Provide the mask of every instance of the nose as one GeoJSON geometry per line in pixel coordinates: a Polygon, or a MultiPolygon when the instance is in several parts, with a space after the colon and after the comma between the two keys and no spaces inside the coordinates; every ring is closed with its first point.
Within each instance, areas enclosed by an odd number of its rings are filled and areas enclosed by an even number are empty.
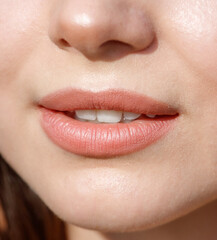
{"type": "Polygon", "coordinates": [[[60,48],[65,50],[74,52],[76,50],[83,54],[86,57],[91,60],[107,59],[116,59],[132,53],[143,51],[149,47],[153,41],[155,35],[151,22],[143,8],[135,3],[138,1],[118,0],[59,0],[59,3],[54,11],[53,11],[49,28],[50,39],[60,48]]]}

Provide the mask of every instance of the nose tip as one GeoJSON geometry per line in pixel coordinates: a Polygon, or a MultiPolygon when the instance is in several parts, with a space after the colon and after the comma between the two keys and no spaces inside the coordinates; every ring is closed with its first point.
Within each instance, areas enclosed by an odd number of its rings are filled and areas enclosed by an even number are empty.
{"type": "Polygon", "coordinates": [[[126,3],[122,4],[117,0],[109,4],[108,1],[98,0],[88,2],[83,0],[79,2],[69,0],[60,6],[54,15],[50,25],[50,39],[60,48],[69,51],[77,50],[87,57],[88,59],[95,60],[104,58],[109,59],[116,59],[128,54],[144,50],[150,46],[154,38],[154,33],[152,25],[147,15],[140,9],[135,6],[130,6],[126,3]]]}

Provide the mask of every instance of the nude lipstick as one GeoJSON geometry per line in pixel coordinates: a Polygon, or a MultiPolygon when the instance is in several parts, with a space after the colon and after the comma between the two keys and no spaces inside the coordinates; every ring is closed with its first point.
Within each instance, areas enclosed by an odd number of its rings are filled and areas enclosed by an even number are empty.
{"type": "Polygon", "coordinates": [[[173,127],[178,117],[178,114],[176,109],[165,103],[157,101],[147,96],[130,91],[115,89],[110,89],[105,91],[95,92],[71,88],[67,88],[47,95],[39,101],[40,117],[40,123],[42,128],[49,139],[58,146],[65,150],[75,154],[88,157],[103,158],[113,157],[132,153],[144,149],[166,135],[173,127]],[[86,122],[80,121],[73,117],[75,110],[111,110],[129,112],[143,114],[137,119],[128,123],[102,123],[98,124],[90,122],[86,122]],[[156,115],[156,118],[149,118],[145,115],[156,115]]]}

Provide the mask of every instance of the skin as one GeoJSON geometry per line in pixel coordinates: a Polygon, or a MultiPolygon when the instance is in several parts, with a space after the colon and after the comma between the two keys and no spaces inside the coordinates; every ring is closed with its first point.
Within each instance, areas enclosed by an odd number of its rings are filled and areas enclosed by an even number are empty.
{"type": "Polygon", "coordinates": [[[0,152],[9,164],[56,215],[67,223],[69,238],[98,240],[109,239],[146,239],[150,240],[195,239],[216,239],[217,232],[215,224],[217,220],[217,129],[216,121],[217,115],[217,20],[216,16],[217,0],[115,0],[111,1],[101,0],[90,1],[86,0],[18,0],[11,1],[1,0],[0,13],[0,152]],[[55,91],[70,86],[97,91],[112,88],[122,88],[135,91],[167,103],[178,109],[179,117],[173,130],[164,138],[147,148],[135,153],[111,159],[97,159],[74,155],[58,147],[47,138],[39,123],[40,116],[37,103],[44,96],[55,91]]]}

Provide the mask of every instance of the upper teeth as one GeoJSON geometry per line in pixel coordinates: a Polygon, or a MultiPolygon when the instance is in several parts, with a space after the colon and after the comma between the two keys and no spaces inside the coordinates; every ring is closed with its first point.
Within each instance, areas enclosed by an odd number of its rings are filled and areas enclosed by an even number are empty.
{"type": "MultiPolygon", "coordinates": [[[[99,122],[112,123],[116,123],[122,121],[122,120],[128,122],[126,121],[131,121],[136,119],[142,115],[130,112],[125,112],[110,110],[77,110],[75,111],[77,119],[99,122]]],[[[149,115],[150,117],[154,117],[154,115],[149,115]]]]}

